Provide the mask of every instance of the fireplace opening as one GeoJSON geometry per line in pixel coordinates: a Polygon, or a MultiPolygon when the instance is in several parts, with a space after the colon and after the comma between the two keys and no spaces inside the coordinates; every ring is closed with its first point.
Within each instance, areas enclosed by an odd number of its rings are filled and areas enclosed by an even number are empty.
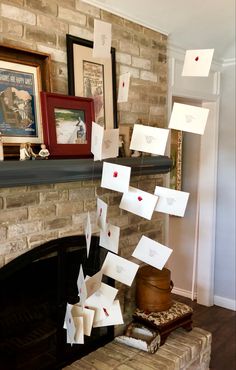
{"type": "MultiPolygon", "coordinates": [[[[72,346],[66,343],[66,332],[63,328],[64,319],[67,303],[75,304],[79,302],[77,286],[77,279],[81,263],[85,274],[91,276],[99,271],[105,258],[107,251],[99,246],[99,238],[92,235],[90,254],[87,260],[85,236],[72,236],[51,241],[33,249],[18,257],[0,269],[0,370],[52,370],[60,369],[73,361],[82,357],[113,339],[114,335],[114,327],[93,328],[90,338],[85,336],[85,343],[81,345],[76,344],[72,346]]],[[[102,281],[114,287],[114,281],[104,276],[102,281]]]]}

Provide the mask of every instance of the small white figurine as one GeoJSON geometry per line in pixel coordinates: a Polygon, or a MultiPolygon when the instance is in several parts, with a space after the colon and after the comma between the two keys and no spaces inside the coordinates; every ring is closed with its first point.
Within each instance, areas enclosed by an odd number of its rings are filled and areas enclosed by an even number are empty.
{"type": "Polygon", "coordinates": [[[48,150],[49,149],[47,149],[45,144],[41,144],[41,149],[38,154],[41,160],[42,159],[48,159],[48,158],[50,154],[48,150]]]}
{"type": "Polygon", "coordinates": [[[28,143],[22,143],[20,146],[20,160],[27,160],[34,159],[38,156],[33,152],[32,146],[31,148],[31,143],[27,142],[28,143]]]}

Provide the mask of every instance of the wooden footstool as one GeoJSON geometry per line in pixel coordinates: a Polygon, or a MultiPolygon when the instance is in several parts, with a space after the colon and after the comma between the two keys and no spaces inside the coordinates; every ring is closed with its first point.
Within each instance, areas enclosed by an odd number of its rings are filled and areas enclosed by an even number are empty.
{"type": "Polygon", "coordinates": [[[139,309],[136,309],[133,315],[133,320],[143,324],[148,327],[149,327],[158,331],[161,337],[161,341],[160,345],[164,344],[166,339],[171,332],[176,329],[180,327],[184,328],[188,331],[192,330],[192,316],[193,312],[192,308],[185,304],[180,302],[175,301],[169,310],[158,312],[149,312],[143,311],[139,309]]]}

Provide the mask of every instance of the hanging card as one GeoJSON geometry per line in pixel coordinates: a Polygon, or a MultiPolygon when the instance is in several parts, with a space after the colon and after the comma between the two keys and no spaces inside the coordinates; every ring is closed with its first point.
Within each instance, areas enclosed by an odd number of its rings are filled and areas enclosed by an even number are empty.
{"type": "Polygon", "coordinates": [[[158,200],[155,209],[155,211],[161,212],[176,216],[183,217],[184,217],[185,212],[189,196],[189,193],[175,190],[163,187],[156,186],[154,194],[158,196],[158,200]]]}
{"type": "Polygon", "coordinates": [[[85,281],[87,295],[86,299],[87,298],[91,296],[93,294],[99,289],[101,285],[102,276],[102,272],[101,270],[99,271],[91,277],[88,277],[87,279],[87,275],[85,281]]]}
{"type": "Polygon", "coordinates": [[[81,307],[81,306],[77,304],[72,306],[72,314],[74,318],[77,317],[82,317],[83,319],[83,329],[84,335],[90,336],[93,324],[94,317],[95,311],[91,309],[81,307]]]}
{"type": "Polygon", "coordinates": [[[119,325],[124,323],[122,314],[119,301],[117,300],[107,309],[106,310],[105,315],[106,315],[104,319],[96,322],[94,323],[93,327],[101,327],[113,325],[119,325]]]}
{"type": "Polygon", "coordinates": [[[106,229],[107,211],[108,205],[103,201],[99,198],[97,198],[97,224],[99,228],[99,229],[104,230],[106,229]]]}
{"type": "Polygon", "coordinates": [[[108,129],[104,131],[103,137],[102,150],[101,159],[114,158],[115,158],[118,156],[119,152],[119,129],[108,129]]]}
{"type": "Polygon", "coordinates": [[[93,57],[96,58],[109,58],[112,56],[110,55],[111,49],[111,24],[106,22],[101,21],[97,19],[94,19],[94,34],[93,53],[93,57]]]}
{"type": "Polygon", "coordinates": [[[79,302],[81,306],[84,306],[84,303],[87,297],[87,290],[85,282],[83,270],[82,265],[80,265],[80,268],[78,278],[77,280],[78,294],[80,298],[80,300],[79,302]]]}
{"type": "Polygon", "coordinates": [[[104,132],[104,128],[96,123],[94,122],[92,122],[92,126],[91,143],[91,151],[94,155],[94,160],[101,160],[102,158],[102,147],[104,132]]]}
{"type": "Polygon", "coordinates": [[[87,251],[87,257],[88,259],[90,248],[91,242],[92,230],[91,223],[90,214],[88,211],[87,216],[87,218],[85,230],[86,245],[87,251]]]}
{"type": "Polygon", "coordinates": [[[198,50],[187,50],[185,56],[184,64],[182,74],[182,76],[192,76],[207,77],[209,74],[210,69],[214,52],[214,49],[202,49],[198,50]]]}
{"type": "Polygon", "coordinates": [[[129,89],[130,81],[130,72],[128,72],[121,75],[120,74],[119,83],[118,94],[118,98],[117,102],[120,103],[129,101],[128,100],[129,89]]]}
{"type": "Polygon", "coordinates": [[[135,124],[134,127],[131,140],[130,147],[131,150],[140,151],[154,154],[159,155],[164,155],[169,134],[169,130],[165,129],[148,126],[137,124],[135,124]]]}
{"type": "Polygon", "coordinates": [[[127,166],[124,166],[106,162],[104,162],[103,165],[102,178],[101,183],[101,187],[107,188],[116,191],[121,192],[125,192],[128,190],[129,186],[131,170],[131,168],[127,166]]]}
{"type": "Polygon", "coordinates": [[[99,245],[106,249],[111,251],[117,254],[118,253],[119,243],[120,231],[120,227],[114,225],[108,224],[107,223],[106,228],[103,232],[103,230],[100,231],[100,236],[99,245]]]}

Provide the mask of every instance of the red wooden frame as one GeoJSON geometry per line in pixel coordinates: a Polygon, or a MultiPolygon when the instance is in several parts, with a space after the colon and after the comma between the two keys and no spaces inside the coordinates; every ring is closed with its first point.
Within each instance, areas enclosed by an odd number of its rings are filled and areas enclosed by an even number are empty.
{"type": "Polygon", "coordinates": [[[94,104],[93,99],[89,98],[70,96],[55,93],[41,92],[41,97],[42,119],[44,138],[44,142],[49,150],[50,154],[50,158],[86,158],[91,157],[91,133],[92,121],[94,121],[94,104]],[[84,111],[86,128],[86,134],[87,144],[82,144],[78,143],[72,144],[63,144],[57,142],[57,137],[55,115],[55,108],[73,110],[84,111]]]}

